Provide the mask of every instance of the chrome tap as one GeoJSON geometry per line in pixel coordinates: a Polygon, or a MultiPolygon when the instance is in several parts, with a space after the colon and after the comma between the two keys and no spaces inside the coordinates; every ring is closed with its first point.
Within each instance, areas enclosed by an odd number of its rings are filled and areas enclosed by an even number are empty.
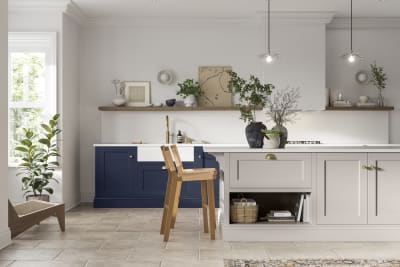
{"type": "Polygon", "coordinates": [[[166,115],[166,144],[169,144],[170,143],[170,139],[169,126],[169,117],[170,116],[166,115]]]}

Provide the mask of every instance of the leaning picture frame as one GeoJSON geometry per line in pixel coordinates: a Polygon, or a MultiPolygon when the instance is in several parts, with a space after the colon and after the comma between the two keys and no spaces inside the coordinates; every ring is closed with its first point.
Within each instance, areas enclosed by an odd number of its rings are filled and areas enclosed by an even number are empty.
{"type": "Polygon", "coordinates": [[[151,86],[151,82],[149,81],[125,81],[124,84],[124,92],[125,98],[127,102],[127,106],[149,106],[151,105],[150,94],[151,86]]]}

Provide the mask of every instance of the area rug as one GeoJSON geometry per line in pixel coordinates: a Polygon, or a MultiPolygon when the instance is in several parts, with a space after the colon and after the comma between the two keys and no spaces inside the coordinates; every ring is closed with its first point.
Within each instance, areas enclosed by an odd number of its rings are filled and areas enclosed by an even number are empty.
{"type": "Polygon", "coordinates": [[[254,260],[232,259],[224,259],[224,267],[301,267],[305,266],[314,267],[339,267],[343,266],[360,267],[400,267],[400,260],[381,260],[345,259],[317,259],[281,260],[254,260]]]}

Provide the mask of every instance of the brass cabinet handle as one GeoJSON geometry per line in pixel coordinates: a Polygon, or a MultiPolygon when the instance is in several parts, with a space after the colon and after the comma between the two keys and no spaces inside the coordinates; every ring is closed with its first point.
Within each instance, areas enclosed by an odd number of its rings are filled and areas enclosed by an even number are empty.
{"type": "Polygon", "coordinates": [[[272,154],[270,153],[265,155],[265,159],[270,160],[277,160],[277,158],[275,154],[272,154]]]}
{"type": "Polygon", "coordinates": [[[374,167],[372,166],[363,165],[362,168],[362,169],[370,171],[374,170],[374,167]]]}
{"type": "Polygon", "coordinates": [[[376,170],[377,171],[383,171],[383,169],[379,167],[375,166],[374,165],[370,166],[363,165],[362,168],[363,169],[370,171],[376,170]]]}

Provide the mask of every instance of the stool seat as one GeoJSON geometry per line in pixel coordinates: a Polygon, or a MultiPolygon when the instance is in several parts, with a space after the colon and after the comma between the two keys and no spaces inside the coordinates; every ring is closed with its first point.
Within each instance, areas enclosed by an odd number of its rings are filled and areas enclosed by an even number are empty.
{"type": "Polygon", "coordinates": [[[182,183],[183,182],[199,181],[201,185],[202,206],[203,214],[204,232],[208,233],[210,224],[210,234],[211,240],[215,240],[215,231],[216,225],[215,210],[214,187],[214,181],[217,175],[217,170],[214,168],[207,168],[185,169],[184,170],[176,144],[170,147],[166,146],[161,146],[161,150],[165,161],[165,168],[168,172],[168,176],[167,187],[164,202],[164,207],[161,226],[160,233],[164,235],[164,241],[169,241],[170,228],[174,228],[178,206],[182,183]],[[173,154],[174,161],[171,154],[173,154]]]}

